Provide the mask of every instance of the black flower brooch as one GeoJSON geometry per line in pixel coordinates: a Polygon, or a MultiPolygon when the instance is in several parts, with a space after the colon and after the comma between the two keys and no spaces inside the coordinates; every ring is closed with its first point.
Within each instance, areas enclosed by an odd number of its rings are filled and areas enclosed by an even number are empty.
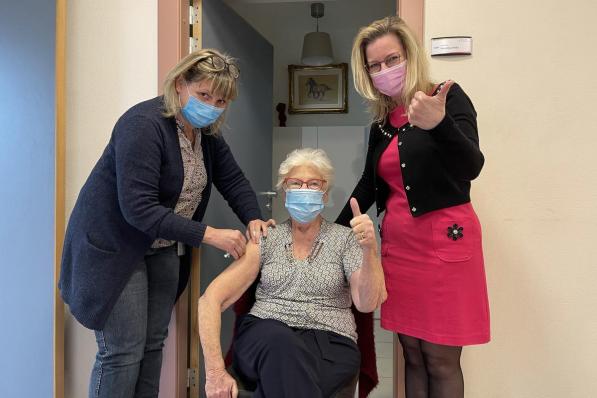
{"type": "Polygon", "coordinates": [[[448,238],[450,238],[455,241],[458,239],[463,237],[463,228],[462,226],[458,226],[458,224],[453,224],[453,225],[447,228],[447,234],[448,238]]]}

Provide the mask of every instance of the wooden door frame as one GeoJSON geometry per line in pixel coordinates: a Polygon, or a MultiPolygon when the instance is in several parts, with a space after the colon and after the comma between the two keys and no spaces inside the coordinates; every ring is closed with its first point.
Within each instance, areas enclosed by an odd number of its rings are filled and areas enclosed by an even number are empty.
{"type": "MultiPolygon", "coordinates": [[[[174,326],[174,333],[170,335],[174,338],[175,352],[175,362],[174,369],[168,369],[175,373],[175,398],[185,398],[189,396],[197,396],[199,389],[198,376],[199,360],[196,306],[199,297],[200,269],[200,249],[193,249],[192,257],[191,272],[187,288],[178,300],[173,312],[174,326]],[[189,370],[196,372],[190,374],[189,370]]],[[[189,13],[190,2],[200,10],[200,0],[158,0],[158,85],[160,94],[167,73],[190,51],[189,28],[189,13]]],[[[193,21],[193,32],[199,32],[199,21],[193,21]]]]}
{"type": "MultiPolygon", "coordinates": [[[[185,361],[184,373],[181,365],[176,368],[180,387],[184,384],[186,397],[198,397],[200,389],[199,376],[201,370],[200,363],[200,347],[198,329],[198,315],[197,310],[200,293],[200,262],[201,252],[200,248],[193,248],[190,275],[185,297],[181,297],[177,305],[176,314],[185,312],[186,316],[177,317],[177,345],[181,348],[178,352],[178,363],[182,364],[183,356],[185,361]]],[[[183,0],[183,10],[180,16],[180,26],[178,30],[180,35],[181,57],[191,52],[191,36],[193,40],[193,51],[201,48],[202,0],[183,0]],[[189,20],[189,6],[194,8],[192,21],[189,20]]],[[[177,398],[184,397],[177,394],[177,398]]]]}
{"type": "Polygon", "coordinates": [[[53,335],[53,397],[58,398],[64,398],[64,305],[58,289],[58,285],[65,228],[65,191],[66,139],[66,14],[66,0],[56,0],[55,52],[55,180],[54,197],[55,201],[54,230],[54,256],[53,335]]]}
{"type": "MultiPolygon", "coordinates": [[[[189,368],[196,370],[196,376],[195,380],[199,380],[199,373],[201,369],[199,357],[199,353],[200,347],[197,326],[197,303],[200,293],[200,252],[196,249],[193,254],[193,261],[189,286],[189,300],[190,322],[190,337],[188,341],[189,357],[189,368]]],[[[422,44],[424,39],[424,0],[396,0],[396,9],[399,16],[406,21],[422,44]]],[[[202,0],[190,0],[195,8],[195,20],[191,22],[192,27],[191,34],[195,41],[196,48],[201,48],[202,34],[202,21],[201,4],[202,0]]],[[[189,394],[190,397],[197,397],[199,392],[199,387],[198,382],[194,383],[190,383],[189,394]]],[[[393,396],[397,398],[397,392],[400,385],[398,375],[394,374],[394,381],[393,396]]],[[[394,349],[393,362],[394,370],[398,369],[397,363],[400,359],[394,349]]],[[[396,335],[394,337],[394,347],[398,347],[399,342],[396,335]]],[[[186,33],[187,41],[189,33],[187,29],[186,33]]],[[[179,330],[185,329],[182,324],[179,330]]],[[[166,0],[159,0],[166,3],[166,0]]],[[[184,37],[184,31],[181,37],[184,37]]]]}
{"type": "MultiPolygon", "coordinates": [[[[198,326],[198,302],[200,295],[200,274],[201,266],[200,262],[201,254],[201,250],[197,248],[193,250],[189,287],[189,305],[190,317],[188,349],[189,369],[194,375],[189,383],[189,397],[198,397],[200,390],[199,376],[201,371],[200,360],[200,344],[198,326]]],[[[190,44],[189,35],[193,40],[193,50],[201,49],[202,45],[202,0],[189,0],[194,10],[194,18],[190,22],[191,28],[190,35],[187,30],[187,44],[190,50],[190,44]]]]}
{"type": "MultiPolygon", "coordinates": [[[[175,63],[190,51],[189,39],[190,34],[195,40],[195,48],[201,48],[202,30],[202,0],[158,0],[158,84],[160,91],[165,75],[175,63]],[[195,20],[189,22],[189,1],[195,9],[195,20]]],[[[195,383],[189,383],[188,393],[191,398],[199,395],[199,374],[200,370],[199,352],[200,348],[197,325],[197,304],[200,293],[200,249],[194,249],[189,287],[176,306],[175,310],[176,322],[176,342],[178,359],[176,369],[178,384],[176,398],[186,397],[187,359],[188,352],[188,367],[196,372],[194,377],[195,383]]],[[[424,0],[396,0],[397,14],[408,23],[421,43],[424,39],[424,0]]],[[[399,376],[394,374],[394,397],[397,396],[399,376]]],[[[398,368],[396,364],[400,358],[394,354],[394,369],[398,368]]],[[[397,347],[399,343],[395,335],[393,346],[397,347]]]]}
{"type": "Polygon", "coordinates": [[[424,0],[396,0],[397,4],[396,5],[397,13],[408,25],[412,29],[419,40],[423,45],[424,35],[424,0]]]}

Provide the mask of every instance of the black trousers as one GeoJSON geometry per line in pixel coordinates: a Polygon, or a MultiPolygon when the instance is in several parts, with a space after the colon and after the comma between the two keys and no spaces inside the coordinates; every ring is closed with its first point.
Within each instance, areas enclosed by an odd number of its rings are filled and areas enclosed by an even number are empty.
{"type": "Polygon", "coordinates": [[[356,344],[351,339],[332,332],[317,330],[294,329],[276,320],[258,318],[247,314],[240,322],[234,345],[234,366],[240,377],[246,381],[256,383],[255,398],[332,398],[335,393],[355,378],[359,370],[360,362],[360,353],[356,344]]]}

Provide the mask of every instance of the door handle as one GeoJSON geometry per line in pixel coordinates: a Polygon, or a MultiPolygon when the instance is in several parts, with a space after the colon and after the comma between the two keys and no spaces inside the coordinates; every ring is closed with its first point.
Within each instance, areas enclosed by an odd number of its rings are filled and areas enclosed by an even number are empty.
{"type": "Polygon", "coordinates": [[[279,196],[278,195],[278,192],[276,191],[262,191],[264,192],[260,192],[256,193],[260,196],[275,197],[279,196]]]}
{"type": "Polygon", "coordinates": [[[272,202],[273,198],[278,196],[278,192],[276,191],[263,191],[256,194],[259,196],[264,196],[268,199],[266,199],[265,207],[268,211],[272,211],[272,202]]]}

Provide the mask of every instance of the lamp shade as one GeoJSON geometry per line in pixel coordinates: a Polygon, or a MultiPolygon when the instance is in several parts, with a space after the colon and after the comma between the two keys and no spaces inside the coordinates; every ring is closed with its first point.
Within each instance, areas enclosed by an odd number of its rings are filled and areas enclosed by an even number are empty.
{"type": "Polygon", "coordinates": [[[333,58],[330,34],[323,32],[310,32],[305,35],[303,43],[301,61],[304,65],[317,66],[327,65],[333,63],[333,58]]]}

